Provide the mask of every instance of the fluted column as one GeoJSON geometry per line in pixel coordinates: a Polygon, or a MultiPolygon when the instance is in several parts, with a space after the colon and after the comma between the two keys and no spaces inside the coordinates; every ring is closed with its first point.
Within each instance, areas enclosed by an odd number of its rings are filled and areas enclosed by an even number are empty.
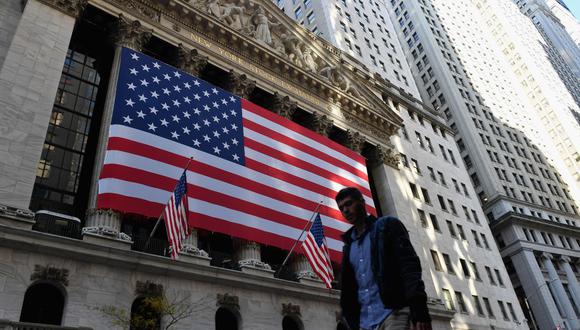
{"type": "MultiPolygon", "coordinates": [[[[144,46],[149,40],[151,36],[151,30],[145,29],[138,20],[131,21],[122,15],[119,15],[114,33],[112,37],[116,47],[109,81],[106,100],[103,110],[102,121],[99,134],[99,141],[97,147],[92,182],[89,199],[89,208],[86,223],[91,229],[83,230],[83,240],[88,238],[94,241],[105,245],[116,244],[110,241],[111,238],[127,242],[126,237],[122,235],[115,237],[103,234],[108,232],[109,228],[113,227],[120,232],[122,217],[119,213],[111,210],[105,212],[95,211],[98,191],[98,181],[104,161],[105,153],[109,134],[109,128],[112,118],[114,104],[120,65],[120,58],[122,47],[130,48],[137,51],[141,51],[144,46]],[[97,236],[105,239],[100,241],[97,236]],[[115,213],[114,217],[109,214],[115,213]]],[[[125,244],[125,248],[130,248],[129,244],[125,244]]],[[[128,242],[131,242],[130,236],[128,242]]]]}
{"type": "Polygon", "coordinates": [[[571,292],[572,298],[577,310],[580,311],[580,287],[577,280],[576,276],[570,265],[572,262],[571,258],[567,256],[562,256],[559,260],[566,274],[568,282],[568,286],[571,292]]]}
{"type": "Polygon", "coordinates": [[[261,260],[261,247],[259,243],[242,239],[234,238],[234,259],[237,263],[238,267],[244,272],[246,272],[264,276],[273,276],[274,273],[269,265],[261,260]]]}
{"type": "Polygon", "coordinates": [[[319,287],[325,287],[324,283],[322,282],[314,272],[310,264],[305,256],[301,254],[295,254],[292,258],[290,264],[290,269],[295,275],[299,282],[303,284],[319,287]]]}
{"type": "Polygon", "coordinates": [[[207,252],[199,248],[198,243],[198,232],[196,229],[192,229],[191,233],[182,243],[182,250],[180,253],[180,260],[187,261],[198,264],[209,265],[211,260],[207,252]]]}
{"type": "Polygon", "coordinates": [[[121,214],[112,210],[91,208],[87,212],[85,225],[82,230],[83,240],[104,245],[112,245],[119,248],[130,249],[130,245],[132,244],[132,240],[130,236],[121,232],[121,214]]]}
{"type": "Polygon", "coordinates": [[[274,102],[272,111],[283,117],[288,119],[292,119],[292,117],[297,107],[297,101],[291,101],[289,97],[280,95],[278,92],[275,92],[274,97],[274,102]]]}
{"type": "Polygon", "coordinates": [[[556,296],[556,301],[558,302],[566,316],[567,321],[568,321],[573,329],[579,329],[580,325],[576,316],[574,310],[568,297],[566,293],[562,283],[552,262],[553,258],[552,254],[546,253],[542,253],[541,258],[544,265],[548,272],[549,278],[549,284],[552,288],[552,290],[556,296]]]}

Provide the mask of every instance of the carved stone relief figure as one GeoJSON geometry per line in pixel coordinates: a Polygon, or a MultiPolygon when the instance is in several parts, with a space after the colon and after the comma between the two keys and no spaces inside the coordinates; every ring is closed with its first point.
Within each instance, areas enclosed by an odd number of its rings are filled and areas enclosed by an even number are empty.
{"type": "Polygon", "coordinates": [[[306,66],[305,69],[309,71],[316,72],[317,69],[317,65],[312,54],[312,52],[307,46],[303,47],[305,48],[303,52],[303,61],[306,66]]]}
{"type": "Polygon", "coordinates": [[[263,7],[258,7],[258,8],[251,18],[251,22],[255,25],[254,37],[259,41],[263,42],[268,45],[272,45],[272,41],[271,28],[272,27],[280,25],[280,23],[273,22],[269,20],[264,11],[263,7]]]}
{"type": "Polygon", "coordinates": [[[228,25],[236,30],[241,30],[245,27],[246,23],[244,19],[245,9],[244,7],[237,6],[233,4],[227,4],[222,7],[222,15],[221,17],[228,25]]]}
{"type": "Polygon", "coordinates": [[[285,48],[286,53],[290,61],[296,65],[300,67],[304,67],[304,56],[300,48],[300,39],[293,35],[286,34],[282,34],[281,37],[282,42],[285,48]]]}

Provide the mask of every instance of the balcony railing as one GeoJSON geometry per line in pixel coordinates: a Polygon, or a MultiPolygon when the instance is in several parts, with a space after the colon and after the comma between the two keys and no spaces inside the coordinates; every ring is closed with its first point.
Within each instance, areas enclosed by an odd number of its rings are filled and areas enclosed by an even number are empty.
{"type": "Polygon", "coordinates": [[[84,327],[69,327],[53,325],[42,324],[21,322],[12,321],[0,319],[0,330],[92,330],[92,328],[84,327]]]}

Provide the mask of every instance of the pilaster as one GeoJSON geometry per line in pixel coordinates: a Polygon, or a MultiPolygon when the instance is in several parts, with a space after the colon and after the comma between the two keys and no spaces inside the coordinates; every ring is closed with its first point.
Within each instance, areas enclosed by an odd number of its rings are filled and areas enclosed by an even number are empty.
{"type": "Polygon", "coordinates": [[[562,256],[559,260],[566,274],[569,290],[570,288],[572,298],[577,310],[580,311],[580,288],[578,283],[577,278],[571,266],[572,260],[569,256],[562,256]]]}
{"type": "MultiPolygon", "coordinates": [[[[0,136],[0,203],[5,206],[23,210],[29,207],[36,175],[36,171],[43,147],[50,118],[65,59],[77,17],[70,14],[78,14],[81,8],[66,14],[52,6],[45,5],[56,1],[40,2],[36,0],[29,0],[26,4],[7,50],[0,72],[0,136]]],[[[80,1],[71,1],[71,3],[83,3],[80,1]]]]}

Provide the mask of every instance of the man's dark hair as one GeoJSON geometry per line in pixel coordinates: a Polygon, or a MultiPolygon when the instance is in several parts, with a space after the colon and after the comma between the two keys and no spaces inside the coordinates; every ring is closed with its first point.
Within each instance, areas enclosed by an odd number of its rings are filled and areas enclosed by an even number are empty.
{"type": "Polygon", "coordinates": [[[363,196],[361,192],[357,188],[353,187],[348,187],[340,190],[337,194],[334,200],[338,203],[342,200],[348,197],[350,197],[354,199],[362,200],[363,196]]]}

